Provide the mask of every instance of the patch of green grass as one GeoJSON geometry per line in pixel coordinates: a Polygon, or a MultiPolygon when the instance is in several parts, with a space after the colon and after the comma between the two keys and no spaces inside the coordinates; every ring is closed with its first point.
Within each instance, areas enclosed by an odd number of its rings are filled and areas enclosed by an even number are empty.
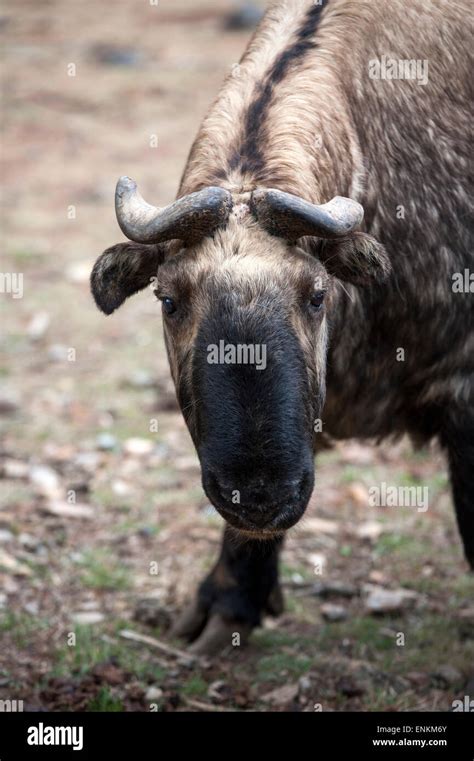
{"type": "Polygon", "coordinates": [[[286,632],[274,629],[261,629],[254,632],[252,640],[256,646],[263,649],[278,648],[284,646],[289,646],[301,644],[302,640],[301,636],[290,634],[286,632]]]}
{"type": "Polygon", "coordinates": [[[301,622],[307,623],[314,627],[314,623],[317,618],[318,603],[316,602],[316,598],[295,596],[294,596],[289,593],[285,595],[285,611],[292,614],[293,618],[301,622]]]}
{"type": "Polygon", "coordinates": [[[386,711],[391,709],[396,711],[409,710],[410,704],[413,700],[413,695],[410,693],[401,695],[396,693],[389,687],[374,686],[364,697],[364,703],[367,705],[365,710],[376,711],[386,711]]]}
{"type": "Polygon", "coordinates": [[[446,472],[437,472],[430,477],[429,482],[429,486],[431,490],[432,487],[436,491],[440,491],[448,488],[449,484],[448,476],[446,472]]]}
{"type": "Polygon", "coordinates": [[[407,580],[401,582],[401,586],[408,589],[413,590],[426,595],[433,596],[439,594],[446,588],[446,580],[434,577],[421,577],[407,580]]]}
{"type": "Polygon", "coordinates": [[[360,482],[363,474],[369,474],[370,476],[370,472],[367,468],[357,467],[350,465],[345,465],[339,478],[341,484],[349,484],[355,482],[360,482]]]}
{"type": "Polygon", "coordinates": [[[191,697],[196,697],[205,695],[207,693],[208,685],[206,681],[202,677],[198,675],[192,675],[187,681],[183,683],[181,690],[182,694],[191,697]]]}
{"type": "Polygon", "coordinates": [[[128,571],[125,567],[118,565],[104,550],[90,550],[84,554],[80,564],[83,569],[81,576],[81,581],[86,587],[94,589],[111,590],[123,590],[129,588],[130,584],[130,580],[128,571]]]}
{"type": "Polygon", "coordinates": [[[257,678],[262,681],[276,681],[280,682],[289,679],[297,679],[309,671],[313,664],[313,659],[307,656],[303,656],[293,653],[280,652],[260,658],[257,664],[257,678]]]}
{"type": "Polygon", "coordinates": [[[429,614],[425,614],[411,620],[409,624],[401,627],[406,636],[406,646],[402,648],[404,657],[400,662],[400,666],[407,671],[411,669],[431,671],[443,663],[447,663],[458,668],[462,671],[466,664],[474,662],[474,640],[462,640],[458,621],[449,616],[429,614]]]}
{"type": "Polygon", "coordinates": [[[385,533],[377,541],[374,548],[374,552],[376,556],[381,557],[394,553],[400,558],[407,557],[419,557],[421,551],[427,557],[426,550],[420,536],[415,537],[397,533],[385,533]]]}
{"type": "Polygon", "coordinates": [[[382,631],[384,624],[380,620],[367,616],[361,616],[342,622],[336,622],[322,627],[318,636],[318,647],[325,649],[329,649],[336,644],[347,638],[354,641],[357,657],[362,657],[366,656],[367,647],[374,651],[390,651],[394,649],[395,645],[394,639],[382,631]]]}
{"type": "Polygon", "coordinates": [[[113,695],[108,687],[105,686],[100,688],[97,694],[88,703],[87,709],[92,712],[122,712],[124,709],[123,702],[117,697],[113,695]]]}
{"type": "Polygon", "coordinates": [[[99,487],[94,490],[91,496],[91,500],[96,504],[104,508],[113,508],[122,512],[130,512],[132,508],[131,504],[128,504],[125,498],[114,493],[110,487],[99,487]]]}
{"type": "Polygon", "coordinates": [[[351,546],[346,544],[347,545],[342,545],[339,549],[339,554],[343,557],[350,557],[352,554],[352,548],[351,546]]]}
{"type": "Polygon", "coordinates": [[[401,471],[396,478],[396,485],[404,487],[418,487],[424,483],[422,479],[418,475],[405,471],[401,471]]]}
{"type": "Polygon", "coordinates": [[[8,483],[3,482],[0,497],[0,508],[7,508],[26,501],[31,498],[31,491],[27,485],[18,483],[6,482],[8,483]]]}
{"type": "Polygon", "coordinates": [[[25,613],[19,613],[11,611],[0,612],[0,633],[9,634],[11,638],[18,648],[23,649],[34,643],[34,639],[37,632],[48,628],[49,624],[47,620],[37,618],[25,613]]]}
{"type": "Polygon", "coordinates": [[[42,261],[42,256],[27,249],[17,249],[8,251],[7,257],[16,263],[27,264],[34,262],[42,261]]]}
{"type": "MultiPolygon", "coordinates": [[[[160,683],[166,676],[165,669],[155,663],[152,654],[143,651],[122,640],[112,641],[103,639],[103,627],[96,626],[92,627],[79,625],[73,628],[76,645],[65,644],[56,651],[53,672],[53,676],[66,676],[73,673],[81,676],[91,671],[96,664],[102,663],[113,662],[126,672],[130,672],[138,679],[155,683],[160,683]]],[[[124,622],[115,622],[114,629],[118,631],[124,627],[124,622]]]]}
{"type": "Polygon", "coordinates": [[[459,606],[461,604],[474,599],[474,575],[466,573],[458,576],[452,581],[451,590],[453,595],[452,604],[459,606]]]}

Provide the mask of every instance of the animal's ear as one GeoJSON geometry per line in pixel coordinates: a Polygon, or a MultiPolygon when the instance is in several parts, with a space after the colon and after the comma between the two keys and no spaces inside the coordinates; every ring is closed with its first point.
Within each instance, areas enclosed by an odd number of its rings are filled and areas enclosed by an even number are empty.
{"type": "Polygon", "coordinates": [[[363,285],[375,281],[381,282],[387,278],[391,270],[390,261],[383,245],[370,235],[360,232],[355,232],[345,238],[323,240],[317,254],[328,272],[338,278],[356,285],[363,285]]]}
{"type": "Polygon", "coordinates": [[[93,268],[90,280],[92,293],[98,308],[106,314],[110,314],[122,304],[125,299],[146,287],[150,282],[151,278],[156,276],[158,266],[163,262],[165,249],[163,245],[148,245],[129,242],[117,244],[107,249],[97,260],[93,268]]]}

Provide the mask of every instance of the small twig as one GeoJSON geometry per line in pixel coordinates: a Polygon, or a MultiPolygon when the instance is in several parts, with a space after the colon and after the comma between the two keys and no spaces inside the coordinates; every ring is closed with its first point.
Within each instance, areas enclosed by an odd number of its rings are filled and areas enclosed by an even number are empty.
{"type": "Polygon", "coordinates": [[[159,650],[164,653],[173,657],[186,659],[188,661],[197,660],[196,656],[174,647],[167,645],[155,638],[137,633],[137,632],[125,629],[119,632],[119,636],[126,639],[148,645],[159,650]]]}
{"type": "Polygon", "coordinates": [[[184,702],[191,707],[204,711],[213,712],[236,712],[234,709],[213,704],[209,704],[190,698],[184,697],[184,702]]]}

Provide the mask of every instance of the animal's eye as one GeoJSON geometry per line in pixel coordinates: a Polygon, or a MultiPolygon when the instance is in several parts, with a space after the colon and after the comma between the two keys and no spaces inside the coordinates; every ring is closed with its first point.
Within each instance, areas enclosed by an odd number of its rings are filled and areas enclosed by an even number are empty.
{"type": "Polygon", "coordinates": [[[163,308],[166,314],[170,315],[173,314],[176,310],[176,305],[173,299],[169,297],[163,297],[162,300],[163,308]]]}
{"type": "Polygon", "coordinates": [[[310,299],[310,303],[313,308],[317,311],[321,309],[324,299],[324,291],[317,291],[312,294],[312,295],[310,299]]]}

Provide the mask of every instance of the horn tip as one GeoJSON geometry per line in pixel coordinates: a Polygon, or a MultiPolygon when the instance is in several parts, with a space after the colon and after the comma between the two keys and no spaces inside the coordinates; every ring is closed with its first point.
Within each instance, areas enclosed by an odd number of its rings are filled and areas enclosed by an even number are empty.
{"type": "Polygon", "coordinates": [[[116,189],[117,193],[122,194],[126,192],[132,192],[136,190],[138,184],[128,176],[124,175],[119,178],[117,182],[116,189]]]}

